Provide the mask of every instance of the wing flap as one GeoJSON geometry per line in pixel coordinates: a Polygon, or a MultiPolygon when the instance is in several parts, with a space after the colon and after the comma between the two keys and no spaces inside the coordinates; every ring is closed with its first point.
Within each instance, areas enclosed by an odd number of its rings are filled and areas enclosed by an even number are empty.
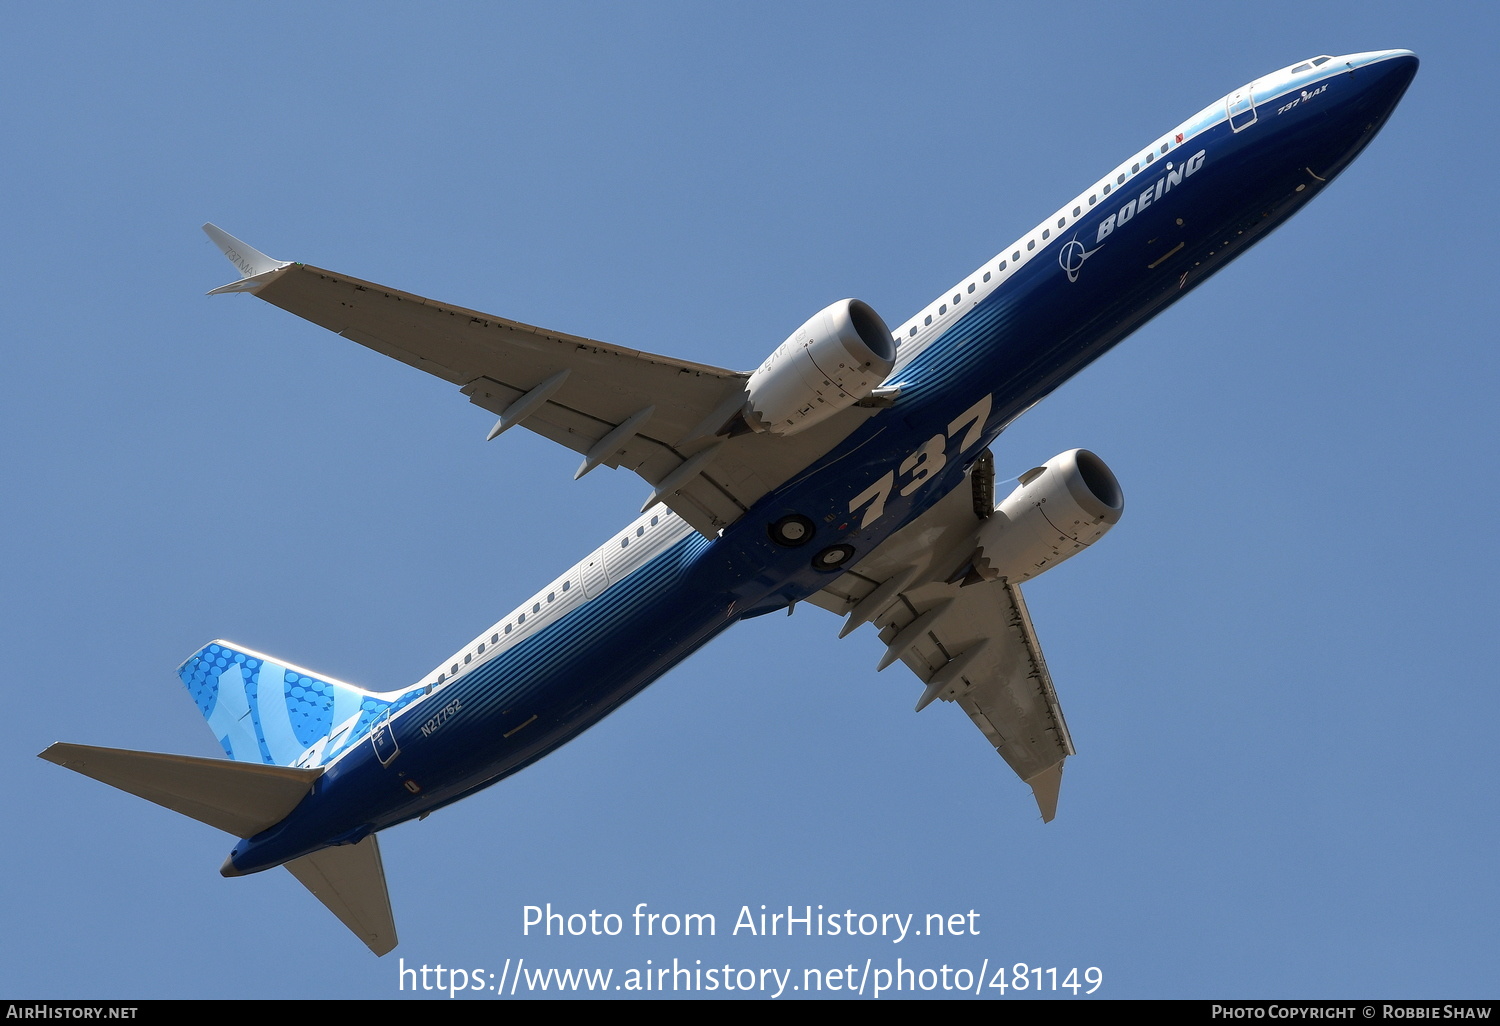
{"type": "MultiPolygon", "coordinates": [[[[1001,581],[965,586],[945,586],[954,596],[935,625],[901,658],[925,684],[949,662],[986,640],[984,650],[934,696],[959,705],[1021,779],[1029,781],[1075,752],[1047,669],[1018,588],[1001,581]]],[[[903,616],[897,614],[881,633],[894,635],[903,616]]],[[[927,603],[921,595],[911,596],[918,609],[927,603]]]]}

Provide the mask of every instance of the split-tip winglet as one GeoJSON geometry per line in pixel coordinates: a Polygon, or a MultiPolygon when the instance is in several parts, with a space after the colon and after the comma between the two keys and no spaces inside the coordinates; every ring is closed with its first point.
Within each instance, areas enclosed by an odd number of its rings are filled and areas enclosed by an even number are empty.
{"type": "Polygon", "coordinates": [[[211,223],[205,223],[201,228],[241,273],[241,279],[210,291],[209,295],[233,292],[254,292],[265,283],[270,274],[290,265],[291,261],[278,261],[243,242],[211,223]]]}
{"type": "Polygon", "coordinates": [[[1064,761],[1060,761],[1026,779],[1025,782],[1030,785],[1044,822],[1049,822],[1055,817],[1059,796],[1064,761]]]}

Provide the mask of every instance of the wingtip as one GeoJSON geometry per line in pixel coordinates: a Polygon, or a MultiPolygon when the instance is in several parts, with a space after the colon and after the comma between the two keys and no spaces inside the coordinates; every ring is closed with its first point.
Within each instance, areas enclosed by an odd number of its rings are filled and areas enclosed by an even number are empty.
{"type": "Polygon", "coordinates": [[[246,283],[290,265],[291,261],[279,261],[252,247],[210,222],[205,222],[202,226],[203,231],[225,256],[241,273],[241,280],[213,290],[208,294],[216,294],[232,291],[254,291],[243,287],[246,283]]]}
{"type": "Polygon", "coordinates": [[[1052,821],[1055,817],[1059,796],[1064,762],[1060,761],[1025,780],[1032,789],[1044,823],[1052,821]]]}

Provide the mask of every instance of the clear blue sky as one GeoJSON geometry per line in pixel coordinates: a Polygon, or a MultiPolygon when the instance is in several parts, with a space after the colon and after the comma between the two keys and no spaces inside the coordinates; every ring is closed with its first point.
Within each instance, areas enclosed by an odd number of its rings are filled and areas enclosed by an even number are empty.
{"type": "Polygon", "coordinates": [[[1495,739],[1496,259],[1485,243],[1496,164],[1495,12],[1481,4],[1037,5],[551,5],[7,6],[0,14],[0,240],[0,467],[4,683],[0,993],[14,997],[397,996],[397,964],[643,967],[647,959],[751,967],[1038,965],[1103,969],[1103,996],[1493,996],[1500,943],[1495,739]],[[994,448],[1003,475],[1080,444],[1100,452],[1124,483],[1128,513],[1109,538],[1026,592],[1076,742],[1056,822],[1043,826],[1028,793],[952,705],[911,713],[917,684],[898,667],[876,676],[879,642],[813,607],[737,626],[580,739],[517,777],[381,840],[403,945],[376,961],[285,872],[220,879],[230,837],[34,758],[55,740],[214,756],[218,749],[172,670],[204,641],[221,636],[377,689],[413,680],[631,517],[645,486],[604,470],[574,484],[575,457],[521,431],[485,445],[490,420],[450,387],[244,296],[203,297],[234,273],[196,226],[211,219],[267,251],[533,323],[713,364],[747,369],[826,302],[857,295],[896,324],[1153,136],[1249,79],[1310,55],[1392,47],[1417,50],[1424,66],[1388,128],[1340,180],[1292,222],[1029,413],[994,448]],[[911,940],[729,937],[736,912],[761,905],[918,914],[978,911],[979,937],[911,940]],[[720,936],[697,940],[523,938],[522,906],[550,902],[561,910],[714,912],[720,936]]]}

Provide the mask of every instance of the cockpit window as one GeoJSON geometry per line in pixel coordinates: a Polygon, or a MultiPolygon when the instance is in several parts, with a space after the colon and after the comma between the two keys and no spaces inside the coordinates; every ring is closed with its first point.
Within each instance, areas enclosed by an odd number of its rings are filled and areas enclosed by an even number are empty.
{"type": "Polygon", "coordinates": [[[1295,74],[1306,71],[1311,69],[1312,65],[1311,63],[1303,63],[1291,69],[1291,73],[1295,74]]]}
{"type": "Polygon", "coordinates": [[[1311,62],[1313,66],[1319,66],[1331,60],[1331,56],[1323,55],[1325,56],[1320,56],[1311,62]]]}

